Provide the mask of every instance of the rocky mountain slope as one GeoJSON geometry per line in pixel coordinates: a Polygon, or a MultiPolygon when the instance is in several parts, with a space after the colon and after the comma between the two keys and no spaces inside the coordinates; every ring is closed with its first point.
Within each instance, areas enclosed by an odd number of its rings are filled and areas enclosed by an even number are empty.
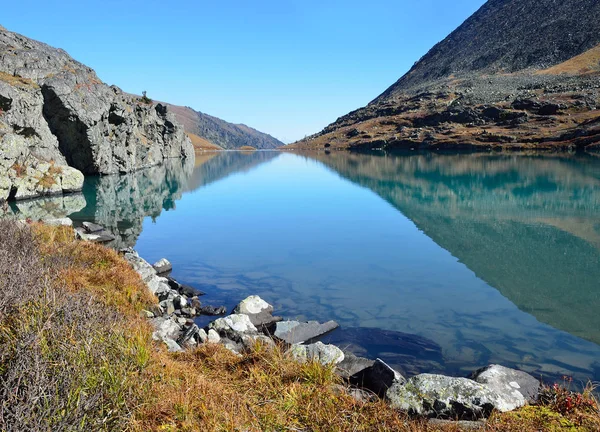
{"type": "Polygon", "coordinates": [[[283,143],[269,135],[242,124],[233,124],[225,121],[213,116],[196,111],[189,107],[183,107],[168,104],[169,110],[175,114],[178,121],[184,125],[185,131],[189,134],[193,141],[199,142],[199,145],[206,145],[206,143],[200,143],[196,137],[208,141],[208,144],[216,145],[224,149],[237,149],[244,146],[249,146],[259,149],[273,149],[283,145],[283,143]]]}
{"type": "Polygon", "coordinates": [[[20,199],[80,190],[83,180],[83,174],[108,174],[131,171],[160,164],[167,158],[193,158],[194,154],[191,142],[168,108],[162,104],[155,105],[143,99],[130,96],[115,86],[108,86],[100,80],[92,69],[74,60],[64,51],[30,39],[0,27],[0,201],[9,198],[20,199]]]}
{"type": "Polygon", "coordinates": [[[578,149],[598,147],[600,140],[600,114],[596,109],[600,104],[600,2],[593,0],[490,0],[445,39],[432,48],[408,73],[367,106],[342,117],[319,133],[295,144],[295,148],[355,148],[414,149],[418,148],[441,149],[447,148],[486,149],[495,148],[578,149]]]}

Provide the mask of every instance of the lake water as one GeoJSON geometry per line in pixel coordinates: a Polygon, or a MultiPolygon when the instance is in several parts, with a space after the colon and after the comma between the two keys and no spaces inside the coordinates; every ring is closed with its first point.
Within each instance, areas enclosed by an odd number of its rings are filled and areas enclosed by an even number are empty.
{"type": "Polygon", "coordinates": [[[359,354],[382,358],[408,375],[424,372],[464,375],[491,362],[518,368],[552,381],[568,374],[577,381],[600,380],[600,158],[592,156],[462,155],[360,155],[341,153],[299,155],[277,152],[227,152],[198,155],[195,165],[172,160],[164,166],[127,175],[87,179],[83,196],[19,204],[21,210],[34,216],[46,211],[68,214],[76,221],[93,220],[118,233],[120,245],[134,246],[149,262],[166,256],[174,265],[174,277],[208,292],[203,302],[231,307],[249,294],[257,294],[275,306],[276,313],[294,319],[338,320],[342,327],[325,338],[359,354]]]}

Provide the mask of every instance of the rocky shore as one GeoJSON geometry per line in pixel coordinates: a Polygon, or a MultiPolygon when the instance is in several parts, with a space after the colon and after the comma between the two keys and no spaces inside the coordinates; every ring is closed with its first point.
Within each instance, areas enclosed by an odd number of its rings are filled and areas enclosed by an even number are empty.
{"type": "MultiPolygon", "coordinates": [[[[414,416],[446,420],[480,421],[490,416],[493,411],[508,412],[537,401],[541,390],[541,382],[527,373],[497,365],[489,365],[478,370],[468,377],[453,377],[426,373],[407,378],[381,360],[359,357],[334,345],[321,342],[319,338],[339,327],[335,321],[320,323],[315,321],[303,322],[287,320],[274,314],[274,307],[256,295],[242,300],[228,315],[225,307],[207,305],[200,299],[205,293],[193,287],[180,283],[169,276],[173,265],[166,259],[162,259],[152,265],[131,248],[119,250],[123,257],[139,275],[148,289],[159,302],[141,313],[154,327],[153,339],[164,344],[172,352],[181,352],[205,344],[220,344],[237,355],[261,345],[268,348],[279,347],[298,362],[315,361],[332,368],[350,385],[341,389],[360,401],[384,399],[394,408],[414,416]],[[194,319],[201,315],[220,316],[204,327],[199,327],[194,319]]],[[[97,242],[108,241],[102,227],[89,223],[76,230],[80,239],[97,242]]]]}

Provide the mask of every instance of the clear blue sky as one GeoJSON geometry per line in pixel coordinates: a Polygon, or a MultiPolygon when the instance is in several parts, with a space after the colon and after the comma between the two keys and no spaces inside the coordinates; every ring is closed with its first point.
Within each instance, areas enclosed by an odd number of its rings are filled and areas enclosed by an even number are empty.
{"type": "Polygon", "coordinates": [[[436,43],[442,39],[482,5],[485,0],[373,0],[367,1],[345,0],[216,0],[162,0],[21,0],[2,3],[0,23],[8,29],[66,50],[76,59],[95,69],[101,79],[136,94],[146,89],[150,98],[188,106],[235,123],[244,123],[286,141],[291,141],[319,131],[338,117],[371,101],[393,83],[436,43]]]}

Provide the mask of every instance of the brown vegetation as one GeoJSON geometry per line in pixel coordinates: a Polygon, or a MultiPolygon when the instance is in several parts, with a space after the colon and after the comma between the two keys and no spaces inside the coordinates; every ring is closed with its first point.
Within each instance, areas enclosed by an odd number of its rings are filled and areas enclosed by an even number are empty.
{"type": "Polygon", "coordinates": [[[25,87],[39,88],[38,84],[31,79],[25,78],[0,71],[0,80],[5,82],[12,86],[24,88],[25,87]]]}
{"type": "MultiPolygon", "coordinates": [[[[181,354],[171,354],[151,340],[151,328],[139,312],[156,301],[148,292],[139,277],[115,251],[98,245],[76,241],[70,228],[53,228],[42,225],[23,226],[11,221],[0,222],[0,430],[15,431],[19,430],[248,431],[459,431],[458,424],[436,425],[398,413],[382,402],[360,402],[351,397],[333,369],[316,363],[298,364],[287,357],[280,348],[271,350],[258,345],[252,351],[239,358],[219,345],[209,345],[181,354]]],[[[558,398],[549,397],[546,406],[526,408],[515,413],[495,415],[485,428],[490,431],[595,430],[600,426],[596,402],[561,411],[569,394],[558,398]]]]}
{"type": "Polygon", "coordinates": [[[190,139],[191,140],[195,150],[223,150],[221,147],[193,133],[187,132],[187,134],[190,139]]]}
{"type": "Polygon", "coordinates": [[[540,74],[571,74],[575,75],[584,74],[588,74],[600,71],[600,45],[599,45],[587,51],[564,62],[544,70],[537,72],[540,74]]]}

